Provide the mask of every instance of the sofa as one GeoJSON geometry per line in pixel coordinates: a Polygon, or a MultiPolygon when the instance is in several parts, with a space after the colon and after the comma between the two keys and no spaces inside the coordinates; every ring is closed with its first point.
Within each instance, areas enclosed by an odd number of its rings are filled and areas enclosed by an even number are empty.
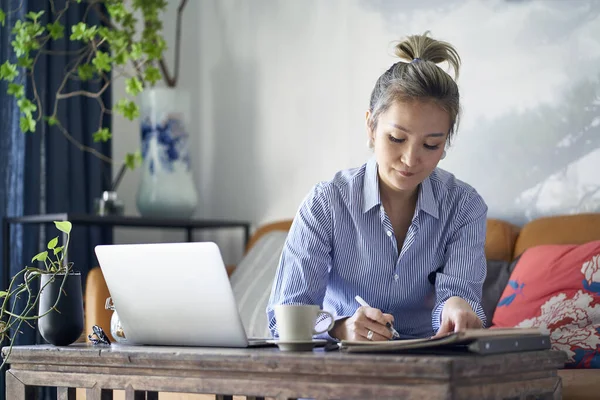
{"type": "MultiPolygon", "coordinates": [[[[582,214],[546,217],[534,220],[521,227],[496,219],[488,219],[485,249],[487,259],[508,262],[512,262],[522,255],[524,251],[535,246],[551,244],[581,244],[600,239],[600,213],[594,214],[582,214]]],[[[85,296],[85,306],[86,332],[90,332],[92,325],[97,324],[103,327],[110,327],[111,312],[105,309],[105,301],[109,293],[99,268],[95,267],[89,273],[87,278],[85,296]]],[[[563,381],[563,398],[570,400],[595,399],[600,398],[600,370],[592,369],[563,369],[558,372],[563,381]]],[[[292,220],[284,220],[262,226],[256,230],[248,242],[246,250],[247,255],[262,239],[274,232],[286,233],[291,225],[292,220]]],[[[230,275],[236,270],[233,266],[227,268],[230,275]]]]}

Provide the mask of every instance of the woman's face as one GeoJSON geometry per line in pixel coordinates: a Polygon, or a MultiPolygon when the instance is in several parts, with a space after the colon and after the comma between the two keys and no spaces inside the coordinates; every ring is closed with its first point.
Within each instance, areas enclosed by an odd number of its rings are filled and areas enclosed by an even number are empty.
{"type": "Polygon", "coordinates": [[[380,114],[377,123],[376,129],[372,130],[368,123],[370,115],[367,111],[367,128],[369,139],[373,145],[378,167],[379,178],[385,187],[395,192],[413,192],[424,179],[428,177],[436,167],[442,156],[451,124],[449,114],[431,101],[420,101],[416,100],[407,102],[394,102],[386,112],[380,114]]]}

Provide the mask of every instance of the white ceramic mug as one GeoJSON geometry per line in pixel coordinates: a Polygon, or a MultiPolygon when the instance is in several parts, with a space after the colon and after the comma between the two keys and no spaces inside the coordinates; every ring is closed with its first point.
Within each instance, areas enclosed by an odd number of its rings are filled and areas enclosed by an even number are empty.
{"type": "Polygon", "coordinates": [[[319,305],[284,304],[286,305],[276,305],[274,308],[277,324],[279,336],[279,340],[286,341],[311,341],[314,335],[324,333],[333,328],[335,321],[333,315],[326,311],[321,310],[319,305]],[[332,320],[326,329],[318,331],[315,328],[316,321],[320,314],[325,314],[332,320]]]}

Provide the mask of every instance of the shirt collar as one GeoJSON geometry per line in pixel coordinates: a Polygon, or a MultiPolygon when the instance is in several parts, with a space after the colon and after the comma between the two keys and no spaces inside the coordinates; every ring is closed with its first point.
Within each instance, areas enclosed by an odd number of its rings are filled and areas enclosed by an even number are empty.
{"type": "Polygon", "coordinates": [[[364,177],[363,192],[363,214],[375,207],[381,204],[380,197],[378,177],[377,170],[377,163],[375,157],[371,157],[366,164],[366,168],[364,177]]]}
{"type": "Polygon", "coordinates": [[[424,211],[432,216],[437,219],[439,219],[439,215],[438,210],[439,209],[437,200],[434,195],[431,182],[431,174],[420,184],[419,194],[416,206],[416,210],[420,210],[424,211]]]}
{"type": "MultiPolygon", "coordinates": [[[[377,163],[375,157],[371,157],[366,165],[363,188],[363,213],[364,213],[381,204],[378,175],[377,172],[377,163]]],[[[432,188],[431,179],[429,175],[420,185],[418,198],[415,213],[418,213],[419,210],[423,210],[435,218],[439,218],[438,209],[438,203],[435,197],[432,188]]]]}

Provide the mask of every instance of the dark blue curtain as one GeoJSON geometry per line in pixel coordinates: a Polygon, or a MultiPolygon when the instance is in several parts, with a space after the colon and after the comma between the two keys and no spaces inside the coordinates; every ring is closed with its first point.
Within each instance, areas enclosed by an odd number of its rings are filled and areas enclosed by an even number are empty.
{"type": "MultiPolygon", "coordinates": [[[[6,94],[7,84],[0,81],[0,217],[63,212],[93,213],[93,199],[100,197],[103,190],[107,190],[106,177],[112,176],[111,166],[77,147],[57,128],[39,122],[36,133],[22,134],[19,127],[19,111],[13,98],[6,94]]],[[[56,92],[61,84],[65,72],[74,61],[79,45],[68,40],[71,27],[84,19],[89,24],[100,24],[100,17],[84,3],[80,5],[72,2],[61,21],[65,26],[65,39],[50,43],[51,55],[41,54],[36,65],[34,79],[44,110],[52,109],[56,92]]],[[[110,127],[110,116],[106,115],[100,120],[101,109],[96,99],[79,96],[59,102],[58,117],[73,139],[110,157],[111,148],[109,143],[94,144],[91,135],[101,127],[110,127]]],[[[54,226],[23,225],[13,227],[9,238],[0,236],[0,243],[10,239],[11,266],[0,265],[3,270],[8,269],[11,276],[20,270],[32,257],[44,248],[48,240],[59,235],[54,226]]],[[[93,251],[94,245],[112,242],[112,230],[106,228],[74,226],[69,252],[69,260],[75,263],[75,269],[81,271],[84,285],[88,270],[97,264],[93,251]]],[[[2,10],[19,10],[15,13],[8,13],[4,27],[0,27],[0,65],[8,59],[15,64],[16,60],[11,47],[11,30],[17,19],[22,19],[27,12],[46,11],[41,22],[46,23],[51,12],[49,0],[0,0],[2,10]]],[[[98,92],[105,82],[85,82],[70,80],[63,91],[68,92],[79,90],[98,92]]],[[[16,344],[42,343],[36,328],[22,327],[23,332],[17,337],[16,344]]],[[[56,399],[55,390],[42,389],[39,393],[43,399],[56,399]]],[[[107,89],[101,98],[106,108],[111,109],[111,92],[107,89]]],[[[4,373],[0,370],[0,400],[5,398],[4,373]]],[[[30,79],[26,83],[28,97],[33,98],[33,87],[30,79]]],[[[65,0],[54,0],[56,9],[64,8],[65,0]]]]}
{"type": "MultiPolygon", "coordinates": [[[[102,191],[107,190],[105,176],[111,176],[111,166],[90,153],[79,149],[58,128],[45,125],[27,141],[25,156],[27,168],[25,174],[25,200],[24,209],[26,214],[55,213],[59,212],[92,213],[94,198],[101,197],[102,191]]],[[[61,20],[65,26],[65,39],[51,43],[48,49],[54,54],[40,56],[36,67],[35,80],[45,109],[52,109],[56,93],[61,85],[65,73],[77,58],[75,53],[82,47],[79,43],[67,40],[72,26],[84,20],[89,25],[100,25],[100,18],[84,1],[81,5],[71,2],[67,11],[61,20]]],[[[101,107],[96,99],[83,96],[76,96],[58,103],[58,119],[73,138],[84,146],[92,148],[109,157],[111,153],[110,143],[93,143],[93,133],[101,127],[110,127],[110,117],[107,113],[100,121],[101,107]]],[[[74,268],[82,272],[84,281],[90,268],[97,265],[93,249],[96,244],[112,242],[112,230],[74,225],[68,259],[76,264],[74,268]]],[[[69,93],[82,90],[98,93],[105,83],[98,80],[85,82],[70,79],[62,92],[69,93]]],[[[46,0],[28,0],[27,11],[38,12],[44,10],[46,16],[51,14],[51,3],[46,0]]],[[[33,251],[58,234],[54,226],[50,225],[41,234],[40,243],[32,243],[33,251]]],[[[105,90],[100,98],[107,109],[111,109],[111,90],[105,90]]],[[[55,9],[63,9],[65,1],[54,0],[55,9]]],[[[26,237],[35,237],[35,231],[26,237]]],[[[31,85],[27,91],[32,95],[31,85]]],[[[25,247],[30,246],[26,240],[25,247]]]]}
{"type": "MultiPolygon", "coordinates": [[[[0,81],[0,219],[6,216],[23,214],[25,136],[19,131],[19,111],[16,101],[6,93],[8,86],[5,81],[0,81]]],[[[7,61],[16,64],[16,58],[11,49],[11,31],[16,20],[22,18],[25,14],[24,8],[18,9],[19,0],[1,0],[0,5],[4,11],[8,9],[19,11],[7,14],[4,26],[0,26],[0,65],[7,61]]],[[[21,226],[12,228],[8,234],[0,230],[0,243],[4,244],[10,240],[9,244],[11,251],[10,266],[22,265],[23,238],[21,226]]],[[[5,399],[4,383],[5,379],[5,368],[0,371],[0,398],[5,399]]],[[[10,272],[9,265],[0,265],[3,273],[10,272]]],[[[0,246],[0,264],[3,259],[3,250],[0,246]]],[[[25,82],[20,75],[18,84],[25,82]]]]}

